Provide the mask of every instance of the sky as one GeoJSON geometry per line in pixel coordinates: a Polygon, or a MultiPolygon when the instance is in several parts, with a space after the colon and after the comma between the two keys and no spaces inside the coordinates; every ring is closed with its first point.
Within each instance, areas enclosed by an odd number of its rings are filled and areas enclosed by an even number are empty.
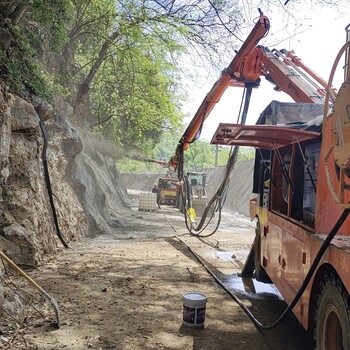
{"type": "MultiPolygon", "coordinates": [[[[316,9],[304,8],[302,12],[307,13],[308,18],[301,22],[301,28],[304,32],[292,38],[285,40],[288,36],[289,28],[285,26],[285,19],[280,12],[263,12],[270,19],[271,29],[267,37],[259,43],[270,48],[294,50],[295,54],[310,68],[327,81],[335,59],[346,40],[345,28],[350,22],[350,2],[337,10],[327,7],[316,9]],[[279,40],[284,42],[276,44],[279,40]]],[[[235,123],[237,120],[243,89],[230,87],[225,92],[206,120],[200,139],[210,141],[219,123],[235,123]]],[[[275,92],[272,85],[263,79],[259,88],[253,91],[246,124],[254,124],[261,113],[271,101],[292,102],[290,97],[282,92],[275,92]]],[[[184,121],[187,126],[205,97],[219,77],[214,77],[201,82],[199,86],[191,90],[187,103],[183,109],[190,117],[184,121]]],[[[343,70],[344,58],[339,65],[333,86],[339,89],[343,80],[343,70]]],[[[247,37],[254,24],[252,23],[251,27],[243,38],[247,37]]],[[[223,62],[222,71],[230,62],[223,62]]]]}

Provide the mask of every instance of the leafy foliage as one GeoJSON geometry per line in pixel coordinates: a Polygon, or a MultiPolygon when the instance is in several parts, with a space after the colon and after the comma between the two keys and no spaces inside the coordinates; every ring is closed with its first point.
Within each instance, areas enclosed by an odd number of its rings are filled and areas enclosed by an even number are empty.
{"type": "MultiPolygon", "coordinates": [[[[230,152],[230,147],[224,146],[220,146],[212,145],[207,142],[201,141],[196,141],[195,143],[191,144],[185,154],[185,167],[187,171],[200,171],[201,169],[205,169],[212,168],[216,166],[225,166],[228,160],[230,152]]],[[[254,158],[255,154],[254,149],[249,147],[240,147],[237,161],[254,158]]]]}
{"type": "MultiPolygon", "coordinates": [[[[195,62],[194,57],[198,57],[201,68],[208,62],[213,63],[223,62],[222,57],[237,47],[237,30],[245,26],[244,19],[248,12],[252,12],[261,2],[244,3],[233,0],[183,0],[170,1],[148,0],[57,0],[53,1],[31,0],[0,1],[0,73],[9,91],[25,96],[33,94],[49,99],[51,95],[58,92],[73,105],[76,119],[81,124],[110,139],[125,153],[131,151],[162,159],[170,157],[179,137],[183,116],[181,109],[185,94],[182,89],[181,74],[188,72],[189,60],[192,67],[195,62]],[[164,140],[173,139],[169,130],[174,130],[177,140],[171,143],[171,152],[160,151],[160,147],[167,149],[164,140]]],[[[193,168],[207,166],[215,162],[213,147],[198,141],[187,152],[187,165],[193,168]]],[[[341,4],[345,0],[315,0],[317,4],[341,4]]],[[[224,163],[226,149],[219,150],[218,164],[224,163]]],[[[266,3],[271,6],[282,6],[277,0],[271,0],[266,3]]],[[[290,1],[289,5],[297,6],[301,1],[290,1]]]]}
{"type": "Polygon", "coordinates": [[[149,47],[149,43],[144,43],[140,40],[135,44],[132,34],[126,41],[127,48],[122,47],[116,48],[108,60],[103,64],[92,85],[90,95],[95,103],[92,106],[95,114],[99,119],[97,124],[101,127],[100,132],[112,138],[117,139],[119,144],[126,149],[135,148],[136,144],[145,151],[153,149],[155,144],[159,142],[163,131],[170,128],[178,128],[182,115],[179,108],[179,97],[175,95],[173,91],[176,84],[175,67],[159,58],[163,56],[158,47],[149,47]],[[100,90],[105,91],[105,94],[101,95],[100,90]]]}
{"type": "MultiPolygon", "coordinates": [[[[34,40],[39,38],[46,43],[45,48],[55,52],[59,51],[67,39],[66,24],[70,16],[71,4],[69,0],[59,0],[51,1],[33,0],[30,7],[27,11],[26,16],[26,23],[32,21],[33,29],[35,28],[37,36],[34,40]]],[[[34,33],[35,30],[28,31],[28,33],[34,33]]]]}
{"type": "Polygon", "coordinates": [[[27,91],[45,98],[49,98],[51,96],[47,78],[43,73],[38,61],[44,57],[43,50],[57,50],[61,45],[65,39],[66,35],[64,23],[67,17],[69,0],[60,0],[53,2],[43,2],[39,0],[34,0],[28,4],[28,1],[0,2],[0,18],[1,40],[0,47],[1,51],[0,56],[1,60],[0,65],[1,73],[7,83],[7,86],[10,91],[22,95],[27,91]]]}
{"type": "MultiPolygon", "coordinates": [[[[163,171],[163,166],[149,160],[158,161],[169,162],[170,158],[175,154],[176,147],[181,137],[181,133],[170,131],[165,133],[159,144],[155,147],[151,156],[146,157],[141,153],[132,153],[124,154],[122,158],[117,162],[118,168],[121,172],[130,173],[159,173],[163,171]]],[[[216,166],[225,166],[228,160],[230,151],[230,147],[212,145],[205,141],[198,140],[191,144],[185,153],[185,167],[187,171],[198,171],[205,169],[212,168],[216,166]]],[[[256,155],[254,149],[249,147],[240,147],[238,157],[238,161],[252,158],[256,155]]]]}
{"type": "MultiPolygon", "coordinates": [[[[191,47],[198,46],[215,51],[210,42],[213,37],[227,33],[228,26],[235,26],[232,8],[226,24],[218,16],[217,10],[228,5],[230,1],[218,1],[210,2],[199,0],[193,0],[186,2],[169,2],[126,0],[115,2],[115,12],[111,10],[99,13],[98,17],[107,19],[93,31],[88,30],[92,24],[96,24],[96,15],[91,10],[95,4],[86,5],[85,17],[76,16],[77,20],[73,25],[66,53],[75,47],[75,57],[84,64],[80,72],[84,78],[81,81],[76,96],[72,96],[75,112],[85,116],[91,110],[94,117],[89,120],[90,126],[98,126],[99,132],[115,140],[116,144],[127,149],[133,148],[149,152],[160,139],[163,132],[171,128],[177,128],[183,116],[180,110],[181,104],[181,97],[178,86],[179,77],[178,73],[179,67],[177,58],[185,52],[185,44],[192,43],[191,47]],[[89,90],[89,100],[85,99],[89,90]],[[112,15],[115,21],[108,20],[112,15]]],[[[83,2],[76,1],[76,13],[82,13],[83,2]]],[[[111,1],[100,1],[111,5],[111,1]]]]}

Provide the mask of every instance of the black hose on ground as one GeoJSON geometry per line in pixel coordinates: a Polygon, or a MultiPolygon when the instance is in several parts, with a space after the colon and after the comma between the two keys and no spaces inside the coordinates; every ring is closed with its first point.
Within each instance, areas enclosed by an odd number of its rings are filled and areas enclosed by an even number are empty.
{"type": "Polygon", "coordinates": [[[227,288],[220,280],[207,266],[199,256],[191,249],[189,245],[177,236],[175,237],[182,242],[196,258],[207,271],[222,288],[232,297],[243,310],[251,320],[257,329],[262,330],[271,330],[275,328],[282,323],[291,312],[294,307],[301,297],[310,281],[320,261],[329,245],[336,234],[348,216],[350,212],[350,208],[346,208],[342,213],[320,248],[300,288],[292,301],[278,319],[273,323],[269,325],[265,325],[255,318],[255,317],[251,312],[238,297],[227,288]]]}
{"type": "Polygon", "coordinates": [[[38,111],[39,119],[39,124],[42,132],[44,143],[42,153],[42,159],[44,171],[44,175],[47,187],[49,198],[50,205],[52,210],[53,218],[56,229],[57,235],[59,239],[65,248],[68,248],[68,245],[62,235],[60,231],[58,220],[54,203],[53,196],[47,161],[46,154],[48,142],[47,139],[47,135],[43,118],[43,114],[42,105],[39,105],[38,111]]]}

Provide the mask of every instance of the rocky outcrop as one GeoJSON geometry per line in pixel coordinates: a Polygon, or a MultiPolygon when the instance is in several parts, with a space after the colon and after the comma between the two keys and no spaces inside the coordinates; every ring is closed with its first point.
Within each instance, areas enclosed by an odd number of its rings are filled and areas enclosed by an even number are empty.
{"type": "Polygon", "coordinates": [[[79,197],[90,220],[90,226],[89,233],[94,236],[102,234],[111,234],[122,226],[127,212],[130,205],[127,192],[121,176],[118,171],[115,164],[116,160],[112,155],[108,155],[109,151],[103,145],[107,142],[100,138],[85,133],[81,133],[81,137],[83,144],[83,149],[76,158],[77,168],[76,175],[81,186],[79,197]]]}
{"type": "MultiPolygon", "coordinates": [[[[249,216],[249,200],[255,195],[252,193],[253,183],[253,177],[254,159],[240,160],[235,164],[233,169],[232,169],[224,205],[223,210],[228,211],[237,212],[246,216],[249,216]]],[[[226,169],[225,165],[217,168],[206,169],[209,195],[212,196],[215,194],[224,178],[226,169]]]]}
{"type": "MultiPolygon", "coordinates": [[[[50,113],[50,108],[44,108],[42,115],[48,140],[47,152],[43,152],[45,145],[36,106],[42,106],[43,102],[35,98],[31,103],[0,90],[0,250],[18,265],[32,267],[42,263],[45,255],[57,253],[62,245],[57,233],[53,218],[53,211],[48,194],[48,184],[44,169],[47,164],[53,199],[54,211],[57,215],[59,231],[70,246],[83,235],[112,234],[117,230],[123,229],[129,204],[125,187],[115,166],[112,147],[104,140],[83,132],[69,122],[73,118],[71,106],[58,98],[54,99],[57,113],[50,113]]],[[[0,265],[0,318],[9,315],[22,315],[25,303],[6,283],[4,269],[0,265]]]]}
{"type": "MultiPolygon", "coordinates": [[[[43,139],[39,123],[39,117],[33,105],[18,97],[9,94],[1,89],[0,94],[0,118],[1,122],[0,149],[0,194],[0,249],[18,264],[30,266],[35,266],[41,262],[45,254],[52,253],[61,245],[56,236],[56,231],[52,218],[52,211],[48,198],[48,193],[43,171],[43,163],[41,158],[43,149],[43,139]]],[[[84,234],[87,229],[87,219],[81,204],[67,179],[67,175],[72,167],[74,157],[82,147],[79,139],[73,129],[61,123],[57,116],[45,114],[48,119],[45,122],[49,139],[49,146],[47,150],[47,158],[55,205],[60,229],[67,242],[71,242],[84,234]],[[75,142],[76,147],[67,147],[67,142],[75,142]]]]}

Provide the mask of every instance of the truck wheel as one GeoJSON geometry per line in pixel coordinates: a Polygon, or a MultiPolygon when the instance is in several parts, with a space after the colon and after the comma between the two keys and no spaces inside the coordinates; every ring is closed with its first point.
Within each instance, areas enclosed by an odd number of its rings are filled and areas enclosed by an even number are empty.
{"type": "Polygon", "coordinates": [[[318,306],[316,314],[316,340],[317,350],[350,350],[350,336],[349,313],[349,309],[348,302],[349,296],[342,284],[340,280],[333,275],[325,275],[323,280],[320,284],[321,290],[318,300],[318,306]]]}

